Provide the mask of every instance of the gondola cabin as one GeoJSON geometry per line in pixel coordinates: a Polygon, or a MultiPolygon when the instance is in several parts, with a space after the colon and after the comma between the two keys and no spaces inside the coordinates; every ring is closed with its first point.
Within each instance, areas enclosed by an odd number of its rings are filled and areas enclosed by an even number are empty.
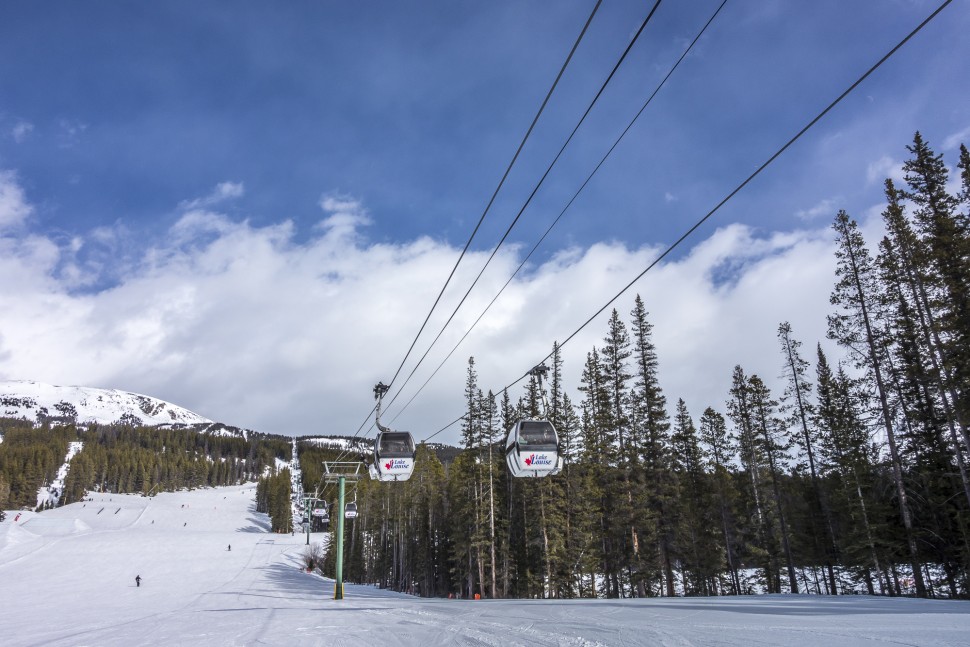
{"type": "Polygon", "coordinates": [[[510,429],[506,444],[506,462],[513,477],[542,477],[558,473],[563,465],[558,436],[553,424],[546,420],[520,420],[510,429]]]}
{"type": "Polygon", "coordinates": [[[345,506],[345,519],[355,519],[358,513],[357,508],[356,502],[348,502],[345,506]]]}
{"type": "Polygon", "coordinates": [[[330,520],[329,515],[329,509],[326,501],[321,499],[312,510],[312,517],[319,519],[320,523],[329,523],[330,520]]]}
{"type": "Polygon", "coordinates": [[[370,477],[380,481],[405,481],[409,479],[414,469],[415,455],[415,445],[410,432],[388,431],[380,432],[375,440],[373,461],[369,467],[370,477]]]}

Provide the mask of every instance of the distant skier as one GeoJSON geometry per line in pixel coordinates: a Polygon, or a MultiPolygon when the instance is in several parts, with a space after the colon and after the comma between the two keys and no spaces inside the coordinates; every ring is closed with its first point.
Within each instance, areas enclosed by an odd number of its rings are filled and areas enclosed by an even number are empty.
{"type": "Polygon", "coordinates": [[[140,575],[136,575],[135,579],[136,583],[136,587],[140,587],[141,578],[140,575]]]}
{"type": "Polygon", "coordinates": [[[232,544],[228,545],[228,549],[227,550],[231,552],[231,545],[232,544]]]}

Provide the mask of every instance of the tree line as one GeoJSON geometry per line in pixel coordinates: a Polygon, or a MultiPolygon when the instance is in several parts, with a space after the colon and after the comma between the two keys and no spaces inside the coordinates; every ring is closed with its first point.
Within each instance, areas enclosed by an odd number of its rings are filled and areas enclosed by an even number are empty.
{"type": "Polygon", "coordinates": [[[6,494],[0,502],[0,507],[33,508],[37,505],[37,492],[40,487],[50,485],[64,461],[70,441],[81,441],[84,447],[71,460],[60,502],[64,504],[82,500],[87,492],[149,493],[209,486],[230,485],[257,480],[268,468],[275,468],[275,458],[289,460],[291,449],[287,438],[250,433],[248,439],[233,435],[213,434],[191,428],[170,429],[123,424],[78,426],[72,424],[51,427],[46,422],[36,429],[31,422],[20,419],[0,419],[3,441],[0,445],[0,495],[6,494]]]}
{"type": "Polygon", "coordinates": [[[601,344],[588,352],[574,402],[563,384],[561,354],[554,344],[546,410],[537,383],[531,378],[520,398],[480,391],[473,357],[468,363],[461,453],[445,465],[429,447],[419,446],[414,474],[407,483],[385,484],[363,481],[355,489],[361,516],[347,524],[345,578],[427,596],[541,597],[735,595],[761,591],[970,597],[970,480],[967,473],[970,408],[970,153],[961,145],[955,183],[942,159],[917,132],[903,167],[904,183],[885,182],[884,235],[870,248],[857,222],[842,210],[835,216],[836,269],[827,334],[845,354],[831,360],[818,343],[810,354],[787,321],[777,327],[778,366],[785,377],[782,391],[774,394],[762,378],[736,365],[722,408],[711,402],[692,412],[684,401],[669,402],[659,383],[660,365],[645,304],[638,295],[626,321],[614,309],[601,344]],[[556,426],[567,461],[561,474],[541,479],[510,479],[504,466],[504,434],[518,418],[547,417],[556,426]]]}

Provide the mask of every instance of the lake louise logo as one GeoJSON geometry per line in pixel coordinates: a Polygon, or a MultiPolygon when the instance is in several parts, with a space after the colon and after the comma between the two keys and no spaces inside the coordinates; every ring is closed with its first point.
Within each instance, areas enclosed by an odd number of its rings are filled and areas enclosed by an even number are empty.
{"type": "Polygon", "coordinates": [[[548,456],[544,454],[531,454],[530,456],[524,459],[525,464],[530,467],[545,466],[552,466],[552,459],[548,456]]]}
{"type": "Polygon", "coordinates": [[[405,459],[390,459],[385,465],[385,469],[389,471],[393,469],[408,469],[409,465],[405,459]]]}

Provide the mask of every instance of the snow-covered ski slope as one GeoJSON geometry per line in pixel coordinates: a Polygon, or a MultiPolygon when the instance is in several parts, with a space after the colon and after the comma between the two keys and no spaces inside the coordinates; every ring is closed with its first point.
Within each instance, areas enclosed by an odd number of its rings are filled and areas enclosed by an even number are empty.
{"type": "Polygon", "coordinates": [[[94,499],[41,513],[24,512],[14,524],[15,511],[0,526],[0,644],[6,646],[265,645],[498,646],[763,645],[920,645],[953,646],[970,644],[970,602],[862,597],[781,596],[620,600],[525,601],[421,599],[364,586],[346,585],[344,601],[333,601],[333,582],[299,570],[299,558],[305,547],[305,535],[270,535],[267,518],[253,511],[254,485],[160,494],[151,499],[133,495],[92,495],[94,499]],[[136,589],[135,575],[144,578],[136,589]]]}

